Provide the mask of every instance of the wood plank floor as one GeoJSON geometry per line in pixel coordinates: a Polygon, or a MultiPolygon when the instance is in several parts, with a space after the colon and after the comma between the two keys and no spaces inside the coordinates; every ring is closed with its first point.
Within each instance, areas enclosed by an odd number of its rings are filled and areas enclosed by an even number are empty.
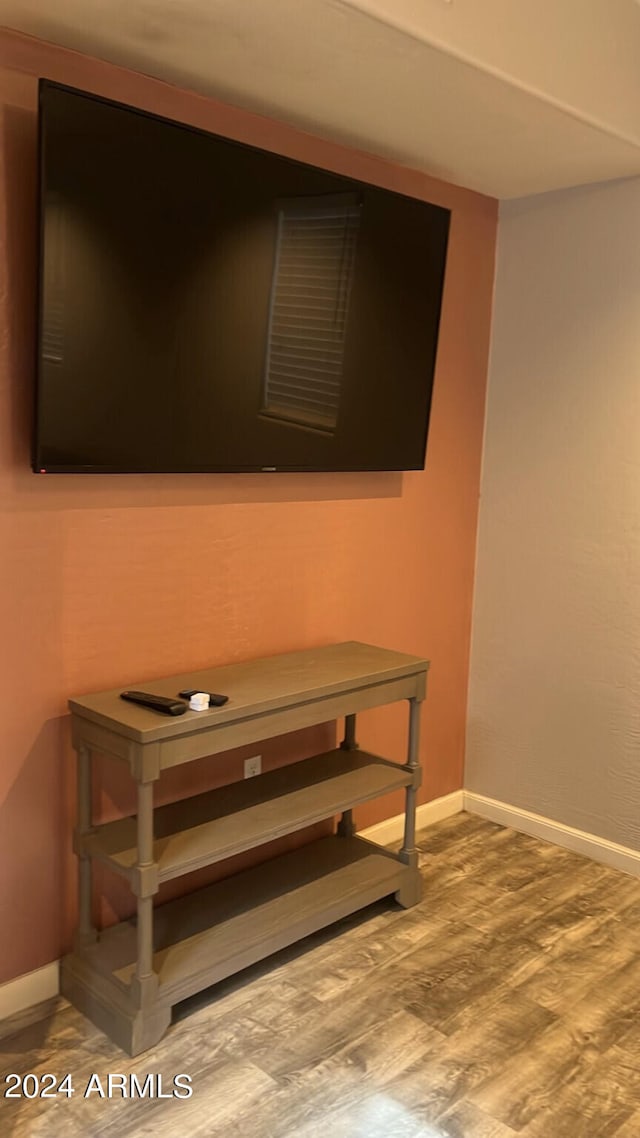
{"type": "Polygon", "coordinates": [[[130,1060],[69,1006],[60,1005],[53,1015],[0,1041],[0,1073],[71,1074],[77,1093],[69,1099],[0,1100],[1,1138],[183,1138],[514,1138],[640,1138],[640,881],[576,855],[463,813],[419,834],[425,890],[422,904],[407,912],[383,902],[183,1005],[160,1046],[130,1060]],[[105,1087],[108,1073],[162,1074],[164,1094],[171,1092],[173,1076],[184,1072],[192,1078],[192,1098],[138,1099],[82,1097],[93,1072],[105,1087]]]}

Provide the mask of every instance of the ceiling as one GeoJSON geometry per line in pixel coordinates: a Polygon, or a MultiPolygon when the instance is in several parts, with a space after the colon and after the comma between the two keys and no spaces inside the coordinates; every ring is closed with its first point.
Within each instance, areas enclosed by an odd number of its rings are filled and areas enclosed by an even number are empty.
{"type": "Polygon", "coordinates": [[[419,0],[55,0],[0,0],[0,24],[287,121],[323,136],[367,150],[496,197],[509,198],[579,184],[640,174],[640,6],[636,0],[419,0]]]}

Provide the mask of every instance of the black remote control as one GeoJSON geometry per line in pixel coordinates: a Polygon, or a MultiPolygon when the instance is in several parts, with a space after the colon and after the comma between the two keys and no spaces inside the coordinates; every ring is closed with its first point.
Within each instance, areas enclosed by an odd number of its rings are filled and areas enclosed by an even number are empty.
{"type": "MultiPolygon", "coordinates": [[[[215,693],[205,692],[209,697],[210,706],[221,706],[228,702],[229,697],[228,696],[215,693]]],[[[189,700],[194,694],[198,693],[202,689],[190,689],[186,690],[182,690],[179,694],[180,698],[189,700]]]]}
{"type": "Polygon", "coordinates": [[[138,691],[127,691],[120,693],[120,697],[125,700],[139,704],[161,713],[173,716],[177,716],[185,713],[187,709],[185,704],[175,699],[138,691]]]}

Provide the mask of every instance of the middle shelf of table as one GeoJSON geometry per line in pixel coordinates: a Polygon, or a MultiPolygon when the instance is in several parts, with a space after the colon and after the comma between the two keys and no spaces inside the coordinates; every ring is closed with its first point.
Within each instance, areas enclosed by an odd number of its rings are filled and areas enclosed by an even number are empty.
{"type": "MultiPolygon", "coordinates": [[[[157,807],[154,812],[154,836],[153,857],[160,884],[307,827],[363,803],[411,785],[413,775],[407,768],[365,751],[337,748],[247,779],[157,807]]],[[[78,851],[106,864],[129,880],[133,889],[138,874],[137,819],[135,815],[97,826],[80,838],[78,851]]]]}

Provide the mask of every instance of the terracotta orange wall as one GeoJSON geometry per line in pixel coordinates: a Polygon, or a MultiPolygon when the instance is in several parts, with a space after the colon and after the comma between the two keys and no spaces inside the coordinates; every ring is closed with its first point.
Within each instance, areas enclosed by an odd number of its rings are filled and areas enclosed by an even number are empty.
{"type": "MultiPolygon", "coordinates": [[[[74,915],[74,869],[70,846],[74,804],[73,755],[69,747],[66,701],[70,694],[139,682],[144,678],[346,639],[357,639],[431,657],[432,663],[421,745],[425,774],[421,802],[461,787],[476,524],[497,218],[496,202],[362,153],[354,152],[263,118],[28,38],[3,32],[0,38],[0,636],[0,982],[57,958],[68,943],[74,915]],[[226,476],[33,476],[29,471],[29,433],[34,343],[36,101],[39,74],[450,207],[453,216],[426,472],[406,473],[226,476]]],[[[361,741],[395,758],[404,757],[404,707],[363,716],[361,741]]],[[[334,731],[326,727],[262,746],[267,766],[308,753],[334,731]]],[[[239,776],[239,756],[182,773],[167,793],[186,793],[197,784],[239,776]]],[[[126,788],[102,773],[104,811],[126,806],[126,788]]],[[[399,812],[401,801],[388,799],[359,812],[360,825],[399,812]]]]}

